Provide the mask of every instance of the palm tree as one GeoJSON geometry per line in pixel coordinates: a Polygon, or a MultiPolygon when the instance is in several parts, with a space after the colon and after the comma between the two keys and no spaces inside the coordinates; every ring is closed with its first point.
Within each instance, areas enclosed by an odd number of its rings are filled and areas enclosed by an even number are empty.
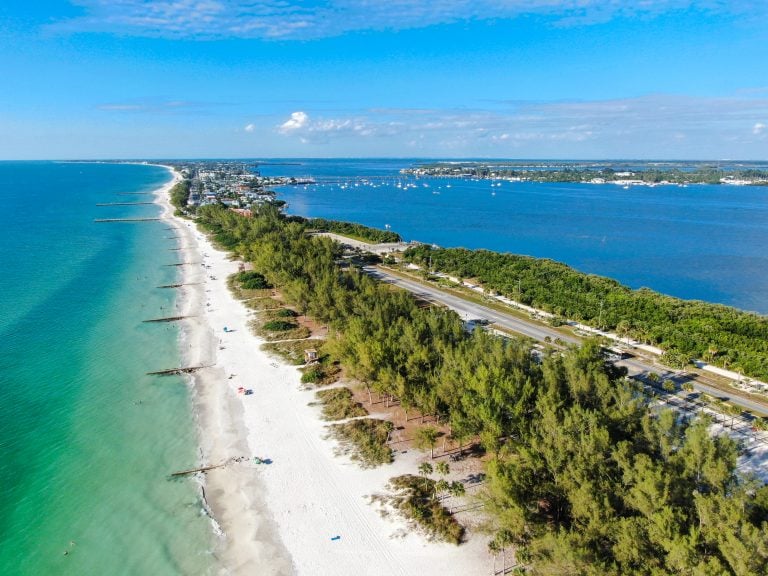
{"type": "Polygon", "coordinates": [[[617,323],[615,330],[620,339],[627,338],[629,333],[631,329],[631,326],[629,322],[625,320],[622,320],[617,323]]]}
{"type": "Polygon", "coordinates": [[[463,496],[466,492],[465,486],[462,482],[458,481],[454,481],[450,483],[449,491],[453,497],[459,497],[463,496]]]}
{"type": "Polygon", "coordinates": [[[425,481],[425,489],[427,486],[427,477],[433,473],[433,468],[431,464],[427,462],[422,462],[419,466],[418,470],[420,475],[424,477],[425,481]]]}
{"type": "MultiPolygon", "coordinates": [[[[451,496],[455,498],[459,498],[467,492],[463,483],[459,481],[454,481],[449,484],[448,490],[451,496]]],[[[449,510],[449,513],[452,513],[453,503],[452,503],[449,510]]]]}
{"type": "Polygon", "coordinates": [[[444,479],[442,478],[435,483],[435,498],[441,493],[446,492],[450,490],[450,484],[444,479]]]}

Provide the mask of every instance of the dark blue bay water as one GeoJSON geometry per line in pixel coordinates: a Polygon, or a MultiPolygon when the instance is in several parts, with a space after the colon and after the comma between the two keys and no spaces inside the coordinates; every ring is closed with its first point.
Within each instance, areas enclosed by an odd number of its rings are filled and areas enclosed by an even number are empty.
{"type": "Polygon", "coordinates": [[[553,184],[505,181],[494,187],[491,181],[401,177],[398,170],[418,163],[412,160],[303,160],[291,165],[263,165],[258,168],[263,175],[313,176],[320,183],[316,186],[283,187],[278,195],[289,203],[289,212],[305,216],[349,220],[377,227],[389,225],[405,238],[452,247],[482,248],[555,259],[583,271],[613,277],[634,288],[644,286],[678,297],[722,303],[768,314],[768,187],[707,186],[634,186],[627,189],[611,184],[553,184]],[[359,177],[378,177],[367,184],[346,182],[359,177]]]}
{"type": "Polygon", "coordinates": [[[3,574],[39,575],[44,574],[99,575],[110,574],[202,574],[210,568],[211,531],[193,484],[167,480],[168,473],[198,461],[188,388],[180,378],[160,380],[144,375],[147,370],[177,365],[179,336],[174,326],[142,324],[141,319],[159,316],[176,305],[174,291],[155,288],[173,281],[178,270],[164,265],[175,260],[163,222],[95,224],[94,217],[155,216],[159,211],[156,205],[95,207],[96,202],[150,201],[151,197],[118,194],[151,191],[170,179],[167,171],[157,166],[0,162],[0,259],[3,277],[0,298],[0,567],[3,574]]]}

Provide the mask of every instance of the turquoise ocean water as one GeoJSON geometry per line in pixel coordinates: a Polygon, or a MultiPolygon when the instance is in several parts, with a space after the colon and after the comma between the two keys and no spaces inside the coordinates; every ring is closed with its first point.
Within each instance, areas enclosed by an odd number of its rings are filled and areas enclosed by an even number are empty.
{"type": "Polygon", "coordinates": [[[204,574],[213,566],[211,523],[202,513],[197,489],[191,481],[170,481],[167,474],[198,462],[189,390],[182,379],[148,377],[146,371],[178,365],[178,328],[168,324],[141,324],[142,319],[161,316],[175,307],[175,290],[155,288],[174,281],[179,269],[164,265],[177,261],[174,236],[162,222],[95,224],[94,217],[154,216],[160,211],[155,205],[95,207],[96,202],[150,201],[152,197],[120,194],[151,191],[170,179],[167,170],[150,166],[37,162],[23,163],[0,162],[0,257],[2,280],[0,306],[0,573],[34,575],[47,574],[204,574]]]}

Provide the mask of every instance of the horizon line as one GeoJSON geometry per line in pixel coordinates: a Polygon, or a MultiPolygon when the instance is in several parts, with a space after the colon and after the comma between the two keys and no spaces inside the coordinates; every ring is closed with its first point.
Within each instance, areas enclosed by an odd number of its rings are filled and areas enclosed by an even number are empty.
{"type": "Polygon", "coordinates": [[[3,158],[0,162],[99,162],[103,163],[120,162],[192,161],[227,161],[316,160],[438,160],[461,161],[539,161],[562,162],[710,162],[750,163],[768,162],[768,158],[763,159],[711,158],[657,158],[625,157],[595,157],[573,158],[541,157],[466,156],[390,156],[383,155],[379,156],[219,156],[172,157],[170,156],[105,158],[3,158]]]}

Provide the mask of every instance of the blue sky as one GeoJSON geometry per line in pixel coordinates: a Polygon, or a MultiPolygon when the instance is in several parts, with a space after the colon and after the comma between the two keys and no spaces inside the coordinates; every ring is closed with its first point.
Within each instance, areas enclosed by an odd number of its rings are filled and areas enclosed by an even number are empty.
{"type": "Polygon", "coordinates": [[[61,2],[6,0],[0,7],[0,159],[74,158],[419,156],[424,157],[766,159],[768,147],[768,2],[709,0],[435,0],[428,2],[409,0],[232,0],[80,0],[61,2]]]}

